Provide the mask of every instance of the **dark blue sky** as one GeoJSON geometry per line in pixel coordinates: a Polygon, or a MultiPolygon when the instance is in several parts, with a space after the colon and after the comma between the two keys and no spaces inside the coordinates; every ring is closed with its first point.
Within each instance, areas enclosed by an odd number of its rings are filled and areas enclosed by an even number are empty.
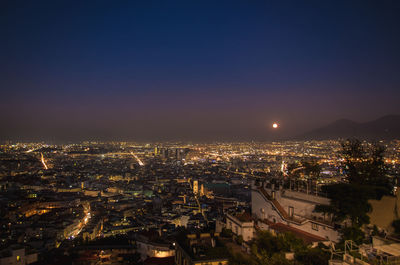
{"type": "Polygon", "coordinates": [[[282,125],[279,135],[294,134],[344,118],[366,121],[383,115],[400,113],[400,1],[166,1],[54,1],[0,1],[0,82],[2,138],[25,136],[59,139],[67,138],[86,139],[101,137],[117,139],[147,140],[168,139],[269,139],[276,136],[270,130],[271,121],[279,121],[282,125]]]}

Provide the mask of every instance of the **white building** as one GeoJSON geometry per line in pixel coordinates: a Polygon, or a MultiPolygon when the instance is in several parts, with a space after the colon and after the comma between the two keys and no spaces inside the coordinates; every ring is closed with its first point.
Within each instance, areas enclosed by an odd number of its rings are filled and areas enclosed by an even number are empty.
{"type": "Polygon", "coordinates": [[[333,251],[332,253],[331,260],[329,260],[329,265],[349,265],[353,264],[357,265],[382,264],[400,264],[400,244],[397,240],[395,241],[390,239],[373,236],[372,239],[372,244],[363,244],[358,246],[354,242],[350,240],[346,240],[344,246],[344,250],[333,251]]]}
{"type": "Polygon", "coordinates": [[[258,218],[258,225],[262,228],[268,230],[274,230],[280,232],[289,231],[311,241],[320,241],[329,240],[335,242],[339,242],[339,233],[334,228],[331,216],[327,216],[321,213],[314,212],[315,206],[320,204],[325,205],[329,205],[330,201],[328,198],[314,195],[302,192],[285,189],[281,187],[275,187],[275,185],[265,182],[258,185],[252,185],[252,214],[258,218]]]}
{"type": "Polygon", "coordinates": [[[139,253],[141,257],[141,261],[154,257],[159,258],[171,257],[175,255],[175,247],[171,243],[164,241],[159,238],[158,234],[150,232],[143,232],[137,236],[136,243],[137,249],[137,253],[139,253]]]}
{"type": "Polygon", "coordinates": [[[137,241],[137,251],[141,256],[141,260],[144,260],[148,258],[153,257],[161,258],[170,257],[175,255],[175,250],[170,248],[171,247],[167,244],[163,244],[151,242],[147,242],[137,241]]]}
{"type": "Polygon", "coordinates": [[[226,228],[232,230],[233,234],[237,236],[242,236],[244,241],[249,241],[253,239],[254,235],[254,223],[252,219],[251,221],[251,216],[246,216],[246,214],[239,214],[234,216],[227,213],[226,218],[226,228]]]}

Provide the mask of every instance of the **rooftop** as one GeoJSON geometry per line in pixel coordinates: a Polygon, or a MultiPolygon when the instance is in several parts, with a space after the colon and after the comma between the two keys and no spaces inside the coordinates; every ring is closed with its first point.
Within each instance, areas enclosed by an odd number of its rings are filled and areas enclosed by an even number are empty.
{"type": "Polygon", "coordinates": [[[263,222],[267,222],[272,230],[282,233],[287,232],[293,233],[296,237],[301,238],[305,243],[309,244],[315,242],[326,241],[326,239],[301,230],[284,224],[282,223],[272,223],[268,221],[264,220],[263,221],[263,222]]]}

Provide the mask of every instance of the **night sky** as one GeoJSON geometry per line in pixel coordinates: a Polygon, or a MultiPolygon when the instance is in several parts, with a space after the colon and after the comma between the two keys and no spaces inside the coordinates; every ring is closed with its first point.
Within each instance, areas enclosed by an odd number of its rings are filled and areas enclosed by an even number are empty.
{"type": "Polygon", "coordinates": [[[275,137],[296,134],[324,125],[342,117],[365,122],[387,114],[400,114],[400,1],[258,1],[254,0],[232,1],[191,1],[54,1],[10,1],[0,1],[0,119],[0,139],[88,140],[95,139],[124,140],[267,140],[275,137]],[[282,126],[273,132],[270,125],[276,120],[282,126]]]}

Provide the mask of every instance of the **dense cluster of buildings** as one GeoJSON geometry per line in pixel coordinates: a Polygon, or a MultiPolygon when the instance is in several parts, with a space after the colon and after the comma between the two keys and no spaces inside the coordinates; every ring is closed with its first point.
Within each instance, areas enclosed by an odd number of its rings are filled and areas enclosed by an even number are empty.
{"type": "MultiPolygon", "coordinates": [[[[258,229],[270,231],[274,233],[291,232],[308,242],[338,242],[339,236],[336,224],[332,221],[332,217],[313,212],[317,204],[329,204],[329,200],[318,187],[327,183],[341,181],[337,151],[340,146],[336,141],[321,142],[255,143],[186,144],[176,143],[143,144],[125,143],[88,143],[64,145],[26,144],[5,144],[0,147],[0,250],[0,264],[39,264],[54,260],[54,256],[60,250],[73,262],[91,264],[98,262],[141,262],[147,264],[200,264],[228,264],[228,255],[220,232],[230,230],[236,238],[241,238],[242,251],[249,252],[249,244],[254,238],[258,229]],[[312,159],[321,165],[321,177],[311,184],[303,174],[297,182],[283,181],[289,172],[288,165],[302,159],[312,159]]],[[[388,159],[393,175],[398,173],[400,144],[390,142],[388,159]]]]}

